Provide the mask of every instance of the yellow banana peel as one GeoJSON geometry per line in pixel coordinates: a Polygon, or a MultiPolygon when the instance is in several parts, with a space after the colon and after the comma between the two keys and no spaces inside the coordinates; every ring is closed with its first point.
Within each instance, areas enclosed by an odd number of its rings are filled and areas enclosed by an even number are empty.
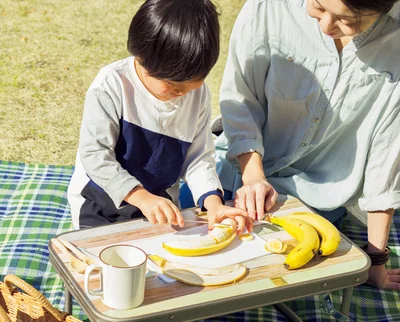
{"type": "Polygon", "coordinates": [[[233,283],[239,280],[246,274],[247,270],[246,266],[242,264],[236,264],[218,268],[201,268],[175,262],[169,261],[157,255],[149,255],[150,259],[161,268],[164,274],[186,284],[198,286],[215,286],[233,283]]]}

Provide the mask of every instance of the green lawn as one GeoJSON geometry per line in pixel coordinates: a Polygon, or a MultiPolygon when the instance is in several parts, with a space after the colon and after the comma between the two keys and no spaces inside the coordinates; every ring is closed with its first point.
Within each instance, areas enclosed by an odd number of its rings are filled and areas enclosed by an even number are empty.
{"type": "MultiPolygon", "coordinates": [[[[133,1],[121,0],[117,2],[101,0],[25,0],[1,0],[0,6],[0,159],[19,162],[70,165],[74,163],[78,140],[80,123],[85,93],[100,68],[111,62],[127,56],[126,43],[127,33],[131,19],[142,1],[133,1]]],[[[219,4],[222,9],[220,20],[222,32],[221,55],[217,64],[207,79],[213,95],[213,116],[219,113],[218,100],[219,88],[226,57],[229,37],[233,23],[244,0],[219,0],[219,4]]]]}

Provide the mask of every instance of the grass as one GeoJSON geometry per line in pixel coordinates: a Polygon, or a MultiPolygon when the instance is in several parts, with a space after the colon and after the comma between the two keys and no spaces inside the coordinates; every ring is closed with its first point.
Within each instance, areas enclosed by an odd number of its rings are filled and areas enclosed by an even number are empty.
{"type": "MultiPolygon", "coordinates": [[[[142,1],[119,0],[117,5],[113,1],[97,0],[25,0],[1,0],[0,6],[0,160],[63,165],[74,165],[85,93],[100,68],[114,61],[129,55],[126,49],[126,39],[130,21],[142,1]]],[[[245,0],[219,0],[218,3],[222,9],[220,20],[222,33],[220,59],[206,80],[213,94],[213,116],[219,113],[218,101],[219,89],[226,59],[229,37],[233,23],[245,0]]]]}

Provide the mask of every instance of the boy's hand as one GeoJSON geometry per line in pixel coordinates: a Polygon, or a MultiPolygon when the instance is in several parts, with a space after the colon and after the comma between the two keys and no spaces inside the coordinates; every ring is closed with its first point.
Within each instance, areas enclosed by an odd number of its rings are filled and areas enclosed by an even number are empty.
{"type": "Polygon", "coordinates": [[[219,205],[218,207],[207,211],[208,217],[209,229],[213,228],[214,223],[218,223],[222,222],[225,218],[230,218],[236,221],[238,225],[237,233],[239,234],[242,233],[245,227],[247,228],[248,232],[252,232],[253,227],[253,223],[251,219],[248,215],[244,210],[224,205],[219,205]]]}
{"type": "Polygon", "coordinates": [[[213,195],[206,198],[204,205],[207,210],[208,221],[209,225],[209,229],[213,228],[214,223],[222,222],[225,218],[230,218],[236,221],[238,225],[237,233],[242,233],[245,227],[250,233],[252,231],[253,225],[252,221],[247,212],[241,209],[236,208],[227,206],[222,204],[221,199],[217,196],[213,195]]]}
{"type": "Polygon", "coordinates": [[[155,223],[163,224],[165,223],[182,226],[183,228],[184,222],[182,215],[180,211],[173,202],[166,198],[155,195],[149,192],[142,187],[137,187],[131,191],[131,193],[124,199],[129,203],[135,206],[141,210],[144,216],[148,219],[150,223],[157,224],[155,223]]]}

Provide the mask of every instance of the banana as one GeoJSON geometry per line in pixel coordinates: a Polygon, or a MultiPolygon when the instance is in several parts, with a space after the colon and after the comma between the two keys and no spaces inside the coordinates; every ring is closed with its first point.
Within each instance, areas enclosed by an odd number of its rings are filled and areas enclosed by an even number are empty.
{"type": "Polygon", "coordinates": [[[306,212],[296,212],[287,216],[290,218],[295,218],[303,220],[312,225],[317,232],[321,240],[320,245],[318,253],[322,256],[326,256],[330,255],[336,251],[339,246],[341,239],[340,233],[334,225],[326,219],[318,214],[306,212]]]}
{"type": "Polygon", "coordinates": [[[318,251],[320,243],[318,235],[316,231],[311,225],[306,222],[302,220],[293,218],[289,218],[287,216],[283,217],[272,217],[271,222],[280,226],[291,235],[298,241],[298,245],[288,254],[285,260],[284,265],[287,269],[294,269],[299,268],[303,266],[311,260],[318,251]]]}
{"type": "Polygon", "coordinates": [[[236,237],[237,223],[233,220],[228,218],[222,221],[222,223],[227,225],[219,225],[215,226],[213,230],[207,235],[200,238],[194,239],[176,240],[162,243],[162,247],[171,253],[175,255],[182,256],[199,256],[208,254],[213,253],[222,249],[229,245],[236,237]]]}
{"type": "Polygon", "coordinates": [[[222,285],[235,282],[242,278],[246,274],[247,268],[242,264],[236,264],[218,268],[202,268],[169,261],[157,255],[149,255],[149,258],[162,269],[163,273],[168,276],[180,281],[186,284],[198,286],[213,286],[222,285]]]}
{"type": "Polygon", "coordinates": [[[278,254],[281,254],[285,252],[287,248],[287,244],[285,244],[278,238],[271,238],[267,239],[265,244],[264,247],[267,251],[278,254]]]}
{"type": "Polygon", "coordinates": [[[241,233],[243,234],[239,234],[238,236],[240,240],[245,241],[249,241],[254,240],[255,237],[254,236],[252,233],[241,233]]]}

